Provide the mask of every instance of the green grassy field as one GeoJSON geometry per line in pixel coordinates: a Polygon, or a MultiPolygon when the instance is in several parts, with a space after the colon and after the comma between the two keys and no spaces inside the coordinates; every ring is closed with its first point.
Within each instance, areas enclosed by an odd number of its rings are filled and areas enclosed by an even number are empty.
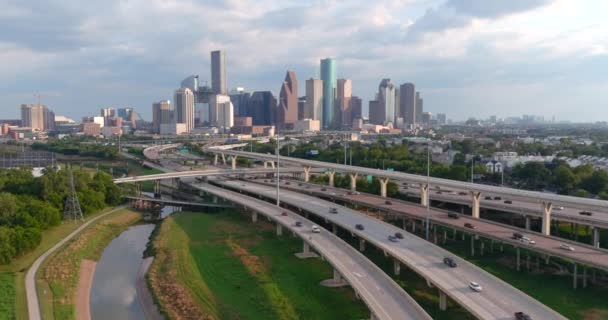
{"type": "MultiPolygon", "coordinates": [[[[160,242],[169,245],[170,252],[177,252],[177,259],[168,259],[174,262],[179,261],[176,265],[171,265],[171,270],[160,269],[158,274],[171,274],[173,269],[178,282],[187,284],[189,292],[197,294],[194,299],[204,314],[221,319],[362,319],[369,316],[368,310],[361,301],[357,300],[350,288],[332,289],[320,286],[319,282],[332,276],[331,266],[319,259],[301,260],[292,255],[301,250],[302,242],[290,236],[275,237],[273,225],[263,222],[253,224],[245,217],[233,212],[224,212],[220,214],[180,213],[165,221],[159,237],[160,242]],[[181,241],[172,241],[166,239],[168,235],[181,241]],[[188,252],[184,255],[183,246],[187,246],[188,252]],[[191,273],[196,273],[194,279],[191,273]]],[[[176,310],[168,310],[169,314],[176,310]]]]}

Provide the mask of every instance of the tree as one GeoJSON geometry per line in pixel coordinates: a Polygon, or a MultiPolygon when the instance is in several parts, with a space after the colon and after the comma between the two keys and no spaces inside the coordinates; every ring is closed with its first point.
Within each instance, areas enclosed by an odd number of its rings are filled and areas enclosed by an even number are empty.
{"type": "Polygon", "coordinates": [[[17,204],[15,196],[9,193],[3,192],[1,193],[0,194],[0,218],[3,219],[9,219],[16,213],[17,209],[17,204]]]}
{"type": "Polygon", "coordinates": [[[608,185],[608,173],[603,170],[596,170],[591,176],[587,178],[582,181],[581,186],[586,190],[594,194],[598,194],[606,189],[608,185]]]}
{"type": "Polygon", "coordinates": [[[554,177],[554,183],[556,186],[558,191],[563,194],[567,194],[571,193],[579,182],[578,177],[574,173],[571,168],[567,165],[560,165],[555,169],[553,173],[554,177]]]}

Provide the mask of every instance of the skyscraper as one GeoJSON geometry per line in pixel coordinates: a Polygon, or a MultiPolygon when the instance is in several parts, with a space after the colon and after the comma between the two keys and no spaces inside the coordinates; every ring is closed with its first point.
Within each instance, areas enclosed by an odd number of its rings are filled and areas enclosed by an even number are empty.
{"type": "Polygon", "coordinates": [[[192,92],[196,92],[198,89],[199,85],[198,80],[199,82],[199,76],[197,75],[192,75],[182,80],[180,87],[183,88],[189,88],[192,92]]]}
{"type": "Polygon", "coordinates": [[[41,131],[53,129],[54,125],[54,113],[48,109],[43,105],[33,105],[21,104],[21,121],[22,119],[21,127],[29,127],[35,130],[41,131]]]}
{"type": "Polygon", "coordinates": [[[275,116],[277,101],[276,99],[270,91],[256,91],[251,95],[250,105],[252,112],[251,114],[252,118],[253,125],[273,125],[275,122],[275,116]]]}
{"type": "Polygon", "coordinates": [[[399,103],[400,109],[400,114],[404,119],[404,123],[407,125],[415,125],[417,122],[416,97],[415,87],[413,83],[405,83],[400,86],[400,99],[399,103]]]}
{"type": "Polygon", "coordinates": [[[311,79],[306,80],[306,106],[304,114],[304,118],[309,118],[314,120],[318,120],[323,124],[323,82],[322,80],[310,78],[311,79]]]}
{"type": "Polygon", "coordinates": [[[181,88],[175,91],[174,99],[175,111],[175,123],[184,123],[186,126],[186,132],[190,132],[194,127],[194,94],[190,89],[186,88],[181,88]]]}
{"type": "Polygon", "coordinates": [[[351,109],[352,87],[352,81],[349,79],[337,79],[337,95],[336,102],[337,104],[336,108],[337,112],[336,119],[338,124],[340,128],[347,128],[351,127],[352,123],[351,109]]]}
{"type": "Polygon", "coordinates": [[[322,128],[325,129],[336,128],[335,117],[336,79],[336,61],[332,58],[327,58],[320,61],[321,65],[320,67],[321,71],[321,80],[323,80],[323,111],[322,128]]]}
{"type": "Polygon", "coordinates": [[[392,79],[383,79],[379,85],[378,102],[384,109],[384,117],[383,124],[393,123],[394,126],[396,122],[395,101],[395,87],[391,80],[392,79]]]}
{"type": "Polygon", "coordinates": [[[209,121],[210,125],[215,126],[222,126],[223,121],[221,114],[225,104],[231,103],[230,95],[218,94],[214,94],[209,96],[209,121]]]}
{"type": "Polygon", "coordinates": [[[153,133],[160,133],[160,128],[161,124],[168,124],[173,122],[173,113],[171,109],[171,102],[168,100],[161,100],[161,101],[153,104],[153,133]]]}
{"type": "Polygon", "coordinates": [[[212,88],[212,92],[216,94],[227,94],[227,84],[225,62],[225,55],[223,51],[218,50],[211,52],[211,68],[212,88]]]}
{"type": "Polygon", "coordinates": [[[135,112],[133,108],[120,108],[118,109],[117,110],[117,116],[124,120],[127,124],[133,128],[137,127],[136,126],[136,123],[135,112]]]}
{"type": "Polygon", "coordinates": [[[298,120],[302,120],[306,118],[306,96],[302,96],[298,98],[298,120]]]}
{"type": "Polygon", "coordinates": [[[351,116],[352,120],[358,119],[362,119],[362,99],[356,96],[352,96],[351,99],[351,108],[350,106],[351,112],[351,116]]]}
{"type": "Polygon", "coordinates": [[[293,126],[298,119],[298,85],[295,73],[294,71],[287,71],[285,78],[280,91],[278,108],[277,113],[277,128],[284,129],[293,129],[293,126]]]}
{"type": "Polygon", "coordinates": [[[416,119],[416,123],[422,123],[422,116],[424,111],[423,104],[423,100],[420,94],[420,92],[416,92],[416,113],[415,117],[416,119]]]}
{"type": "Polygon", "coordinates": [[[386,119],[386,113],[385,115],[386,110],[384,106],[380,101],[376,100],[372,100],[370,101],[369,102],[369,119],[370,123],[379,125],[383,125],[386,119]]]}
{"type": "Polygon", "coordinates": [[[235,91],[230,93],[230,100],[233,104],[234,108],[234,117],[244,117],[251,116],[250,111],[249,102],[251,97],[250,93],[246,92],[241,88],[239,88],[235,91]]]}

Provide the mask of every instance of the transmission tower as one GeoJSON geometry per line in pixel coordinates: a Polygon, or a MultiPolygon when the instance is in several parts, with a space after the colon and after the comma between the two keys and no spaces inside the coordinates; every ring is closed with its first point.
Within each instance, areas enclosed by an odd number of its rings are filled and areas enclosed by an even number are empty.
{"type": "Polygon", "coordinates": [[[71,167],[68,170],[69,174],[70,190],[65,202],[63,216],[63,221],[70,221],[76,222],[84,220],[82,212],[77,195],[75,189],[73,173],[71,167]]]}

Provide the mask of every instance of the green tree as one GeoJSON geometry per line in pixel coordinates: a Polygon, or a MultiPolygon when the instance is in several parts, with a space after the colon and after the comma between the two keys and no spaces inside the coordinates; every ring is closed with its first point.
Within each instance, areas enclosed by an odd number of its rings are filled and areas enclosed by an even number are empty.
{"type": "Polygon", "coordinates": [[[579,182],[578,177],[574,173],[570,167],[566,165],[561,165],[555,169],[553,173],[554,177],[554,183],[556,186],[558,191],[563,194],[567,194],[571,193],[579,182]]]}
{"type": "Polygon", "coordinates": [[[605,191],[608,185],[608,173],[603,170],[596,170],[592,175],[586,178],[582,181],[581,186],[586,190],[594,194],[598,194],[603,191],[605,191]]]}

